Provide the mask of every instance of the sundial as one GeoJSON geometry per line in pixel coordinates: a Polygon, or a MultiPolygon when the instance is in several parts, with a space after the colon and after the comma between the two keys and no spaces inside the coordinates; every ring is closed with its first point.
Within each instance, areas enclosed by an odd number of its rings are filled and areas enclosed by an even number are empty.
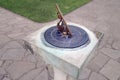
{"type": "Polygon", "coordinates": [[[74,48],[84,46],[88,44],[89,44],[90,40],[87,32],[81,28],[77,26],[73,25],[68,25],[64,19],[61,11],[60,10],[59,6],[56,4],[57,15],[60,21],[58,22],[56,26],[52,26],[45,31],[44,36],[44,37],[46,41],[47,42],[52,45],[56,47],[63,48],[74,48]]]}
{"type": "Polygon", "coordinates": [[[56,24],[50,24],[36,31],[30,35],[26,37],[25,41],[31,44],[24,43],[26,44],[25,48],[28,48],[31,53],[33,53],[35,52],[39,54],[47,64],[51,64],[53,66],[54,72],[54,80],[67,80],[68,76],[73,80],[78,80],[79,76],[77,75],[80,75],[83,68],[83,66],[87,65],[90,60],[97,54],[94,52],[97,47],[98,43],[100,43],[101,39],[102,39],[103,35],[101,32],[95,31],[91,31],[84,26],[73,23],[69,23],[67,24],[63,17],[63,16],[60,10],[58,5],[56,4],[57,15],[60,21],[56,24]]]}

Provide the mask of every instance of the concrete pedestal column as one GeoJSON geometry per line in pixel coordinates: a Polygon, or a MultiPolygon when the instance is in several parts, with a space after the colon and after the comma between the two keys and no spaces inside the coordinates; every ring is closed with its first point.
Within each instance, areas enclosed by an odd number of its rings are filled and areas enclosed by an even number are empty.
{"type": "Polygon", "coordinates": [[[70,75],[69,77],[67,74],[55,67],[53,67],[54,71],[54,80],[75,80],[77,79],[73,79],[70,75]]]}

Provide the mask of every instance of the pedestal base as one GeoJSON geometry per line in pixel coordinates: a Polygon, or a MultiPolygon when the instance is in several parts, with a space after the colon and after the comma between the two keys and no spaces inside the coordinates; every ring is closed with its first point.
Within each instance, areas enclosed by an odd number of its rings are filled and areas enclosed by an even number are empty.
{"type": "Polygon", "coordinates": [[[30,46],[26,44],[25,43],[25,48],[28,48],[31,52],[32,53],[36,52],[40,54],[40,55],[47,64],[52,64],[50,65],[54,66],[54,74],[55,72],[54,80],[75,80],[73,79],[72,78],[67,75],[69,75],[76,79],[78,78],[78,75],[82,72],[78,72],[82,70],[83,66],[87,65],[87,64],[95,55],[95,53],[94,52],[103,35],[103,34],[97,31],[94,32],[96,33],[94,33],[83,26],[71,23],[68,24],[73,25],[74,25],[79,27],[83,29],[87,32],[90,39],[90,43],[87,46],[79,47],[71,49],[61,48],[53,46],[47,42],[45,41],[44,36],[45,31],[51,27],[51,26],[55,26],[57,24],[53,25],[50,25],[46,26],[39,30],[33,33],[27,37],[26,37],[25,41],[31,44],[30,45],[30,46]]]}
{"type": "Polygon", "coordinates": [[[73,79],[73,78],[62,71],[55,67],[53,67],[54,71],[54,80],[76,80],[78,79],[73,79]]]}

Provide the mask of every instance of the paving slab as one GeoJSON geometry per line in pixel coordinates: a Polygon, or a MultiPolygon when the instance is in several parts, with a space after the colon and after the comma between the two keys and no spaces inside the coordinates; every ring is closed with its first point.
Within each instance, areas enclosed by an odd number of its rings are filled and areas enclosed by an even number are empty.
{"type": "Polygon", "coordinates": [[[95,72],[97,72],[107,63],[110,58],[107,56],[101,53],[100,53],[88,64],[88,68],[95,72]]]}
{"type": "Polygon", "coordinates": [[[32,56],[31,52],[30,55],[25,56],[27,57],[24,57],[23,61],[26,61],[36,63],[37,61],[37,60],[33,54],[32,56]]]}
{"type": "Polygon", "coordinates": [[[1,80],[5,77],[4,76],[3,74],[0,74],[0,80],[1,80]]]}
{"type": "Polygon", "coordinates": [[[11,80],[11,79],[6,77],[4,78],[2,79],[4,80],[11,80]]]}
{"type": "Polygon", "coordinates": [[[26,74],[30,71],[34,69],[35,68],[35,64],[33,63],[27,62],[23,62],[19,61],[21,62],[15,62],[12,64],[7,68],[7,72],[10,74],[13,79],[13,80],[18,79],[22,76],[26,74]]]}
{"type": "Polygon", "coordinates": [[[93,72],[90,77],[89,80],[109,80],[107,79],[103,76],[97,73],[93,72]]]}
{"type": "Polygon", "coordinates": [[[48,80],[48,74],[46,68],[44,71],[37,76],[34,80],[48,80]]]}
{"type": "Polygon", "coordinates": [[[35,69],[31,71],[27,74],[26,74],[22,77],[18,80],[33,80],[41,73],[43,73],[41,72],[45,69],[37,68],[39,69],[35,69]]]}
{"type": "Polygon", "coordinates": [[[5,70],[6,69],[13,63],[13,60],[4,60],[2,66],[5,70]]]}
{"type": "Polygon", "coordinates": [[[117,60],[120,64],[120,58],[119,58],[117,60]]]}
{"type": "Polygon", "coordinates": [[[4,61],[0,61],[0,66],[2,66],[3,62],[4,61]]]}
{"type": "Polygon", "coordinates": [[[21,45],[17,40],[15,41],[16,40],[11,41],[13,40],[9,41],[9,43],[6,43],[8,44],[3,47],[6,49],[23,49],[22,43],[21,45]]]}
{"type": "Polygon", "coordinates": [[[118,50],[107,48],[103,48],[101,51],[101,52],[114,59],[118,59],[120,56],[120,51],[118,50]]]}
{"type": "Polygon", "coordinates": [[[3,79],[7,73],[4,68],[0,68],[0,80],[4,80],[3,79]]]}
{"type": "Polygon", "coordinates": [[[112,46],[114,49],[119,50],[120,50],[120,41],[115,41],[112,46]]]}
{"type": "Polygon", "coordinates": [[[102,74],[111,80],[118,80],[118,79],[120,76],[120,63],[117,62],[111,59],[103,68],[100,72],[102,74]]]}
{"type": "Polygon", "coordinates": [[[7,73],[4,68],[1,68],[0,66],[0,75],[2,76],[3,74],[3,77],[6,73],[7,75],[7,73]]]}
{"type": "Polygon", "coordinates": [[[24,58],[25,49],[9,49],[2,55],[1,59],[4,60],[22,60],[23,56],[24,58]]]}
{"type": "Polygon", "coordinates": [[[9,39],[6,35],[1,35],[0,33],[0,48],[2,48],[6,43],[10,41],[10,37],[9,39]]]}

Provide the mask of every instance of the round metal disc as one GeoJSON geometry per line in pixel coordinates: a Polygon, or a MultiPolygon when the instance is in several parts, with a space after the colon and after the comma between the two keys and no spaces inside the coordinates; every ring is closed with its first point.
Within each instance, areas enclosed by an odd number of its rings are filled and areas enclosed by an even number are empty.
{"type": "Polygon", "coordinates": [[[74,48],[82,46],[86,44],[88,44],[89,40],[89,37],[85,30],[82,29],[82,28],[71,25],[68,25],[70,30],[72,34],[72,37],[69,38],[65,36],[60,34],[58,31],[57,27],[55,26],[53,26],[45,31],[44,36],[45,40],[50,44],[56,47],[63,48],[74,48]]]}

